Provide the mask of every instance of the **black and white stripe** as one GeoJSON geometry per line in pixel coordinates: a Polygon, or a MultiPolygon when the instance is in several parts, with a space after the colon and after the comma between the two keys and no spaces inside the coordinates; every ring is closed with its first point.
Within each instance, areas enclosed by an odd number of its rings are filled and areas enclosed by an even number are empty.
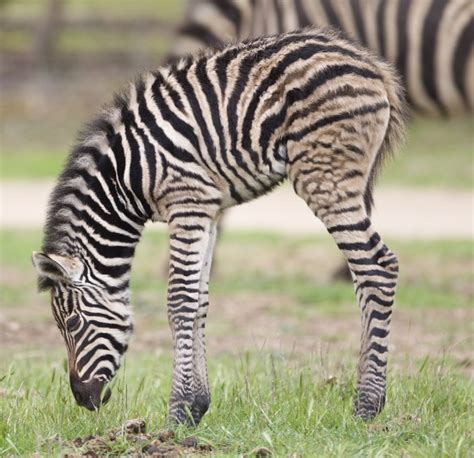
{"type": "Polygon", "coordinates": [[[200,49],[220,46],[224,43],[276,33],[286,32],[312,25],[321,26],[332,26],[394,64],[402,77],[409,101],[413,108],[420,113],[450,115],[472,111],[474,104],[474,56],[473,51],[474,33],[473,4],[470,0],[238,0],[202,0],[192,2],[185,21],[175,39],[169,55],[169,59],[195,53],[200,49]]]}
{"type": "Polygon", "coordinates": [[[91,409],[100,406],[102,389],[116,372],[132,331],[128,292],[131,262],[145,221],[167,221],[170,232],[170,264],[168,290],[168,315],[174,342],[174,363],[170,416],[178,422],[186,421],[188,408],[196,424],[208,408],[209,402],[204,328],[208,305],[208,281],[219,216],[225,208],[262,196],[288,176],[298,194],[326,226],[349,262],[363,319],[356,414],[367,419],[381,410],[385,397],[385,375],[390,316],[397,275],[397,261],[372,226],[369,214],[373,181],[383,161],[403,135],[403,93],[390,67],[331,32],[314,29],[249,41],[178,62],[142,76],[95,121],[71,155],[52,195],[42,252],[33,254],[43,288],[51,287],[53,313],[67,344],[71,374],[71,386],[79,403],[91,409]]]}

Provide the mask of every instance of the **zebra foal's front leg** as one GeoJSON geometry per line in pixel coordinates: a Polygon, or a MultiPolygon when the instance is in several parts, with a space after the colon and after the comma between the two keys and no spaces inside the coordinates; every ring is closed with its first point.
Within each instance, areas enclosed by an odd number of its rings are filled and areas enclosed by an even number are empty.
{"type": "Polygon", "coordinates": [[[207,281],[214,236],[213,228],[215,224],[212,219],[191,219],[174,219],[170,227],[170,253],[168,295],[168,317],[173,338],[174,349],[173,374],[169,413],[171,419],[178,423],[187,422],[197,424],[207,409],[209,402],[209,396],[207,378],[207,368],[205,360],[204,331],[199,331],[203,326],[207,308],[207,281]],[[206,286],[206,294],[201,296],[204,279],[206,286]]]}
{"type": "Polygon", "coordinates": [[[208,383],[208,376],[205,337],[205,325],[209,303],[208,287],[211,270],[214,247],[216,242],[218,226],[217,221],[213,221],[211,226],[208,244],[203,264],[203,267],[200,281],[199,306],[194,328],[193,353],[194,387],[194,400],[191,409],[194,422],[196,425],[208,409],[210,402],[210,393],[208,383]]]}

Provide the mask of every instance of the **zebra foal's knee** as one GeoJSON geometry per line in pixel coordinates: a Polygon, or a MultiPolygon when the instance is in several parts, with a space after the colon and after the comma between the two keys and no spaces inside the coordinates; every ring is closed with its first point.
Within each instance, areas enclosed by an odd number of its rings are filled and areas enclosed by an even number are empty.
{"type": "Polygon", "coordinates": [[[349,259],[349,267],[355,278],[356,295],[358,295],[359,305],[363,314],[371,314],[374,309],[381,310],[388,313],[387,318],[391,313],[391,309],[393,305],[398,279],[399,266],[397,256],[383,244],[382,247],[369,256],[355,259],[349,259]]]}

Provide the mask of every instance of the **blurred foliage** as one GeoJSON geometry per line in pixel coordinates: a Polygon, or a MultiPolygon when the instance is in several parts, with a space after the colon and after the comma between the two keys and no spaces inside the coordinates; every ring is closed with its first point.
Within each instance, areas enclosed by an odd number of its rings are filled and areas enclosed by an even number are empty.
{"type": "MultiPolygon", "coordinates": [[[[135,18],[159,18],[166,21],[170,20],[174,21],[180,16],[188,0],[72,0],[62,0],[64,11],[67,16],[76,18],[101,17],[112,19],[135,18]]],[[[4,18],[15,19],[32,19],[39,18],[43,16],[50,0],[2,0],[0,3],[0,13],[4,18]]]]}
{"type": "MultiPolygon", "coordinates": [[[[163,54],[170,36],[170,28],[182,18],[186,0],[128,0],[118,2],[114,0],[63,0],[58,2],[61,6],[60,17],[67,25],[58,27],[57,41],[55,47],[58,53],[78,52],[83,53],[105,52],[113,50],[122,52],[138,50],[142,53],[150,52],[163,54]],[[156,20],[156,28],[141,27],[141,25],[156,20]],[[132,30],[122,29],[119,24],[134,26],[132,30]],[[90,28],[91,20],[98,25],[90,28]],[[73,22],[74,28],[67,26],[68,22],[73,22]],[[113,27],[118,20],[118,27],[113,27]]],[[[0,3],[0,16],[3,26],[0,30],[0,50],[11,52],[30,52],[34,47],[34,42],[37,37],[37,29],[46,18],[49,5],[48,0],[11,0],[0,3]]]]}
{"type": "Polygon", "coordinates": [[[427,119],[415,118],[409,125],[407,141],[403,148],[387,166],[381,177],[381,184],[461,188],[472,188],[474,181],[474,116],[467,115],[466,117],[459,117],[451,119],[427,119]]]}

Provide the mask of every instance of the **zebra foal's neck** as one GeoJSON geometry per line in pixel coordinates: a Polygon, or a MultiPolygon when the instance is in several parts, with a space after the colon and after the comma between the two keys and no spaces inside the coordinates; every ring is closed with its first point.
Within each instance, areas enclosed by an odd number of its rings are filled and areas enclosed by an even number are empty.
{"type": "Polygon", "coordinates": [[[144,197],[142,174],[143,170],[138,143],[134,136],[133,126],[126,120],[131,98],[129,97],[117,96],[112,105],[103,111],[102,115],[90,124],[71,153],[64,169],[59,178],[50,200],[42,251],[77,258],[82,261],[88,281],[115,289],[128,288],[131,262],[145,222],[150,218],[152,211],[144,197]]]}

